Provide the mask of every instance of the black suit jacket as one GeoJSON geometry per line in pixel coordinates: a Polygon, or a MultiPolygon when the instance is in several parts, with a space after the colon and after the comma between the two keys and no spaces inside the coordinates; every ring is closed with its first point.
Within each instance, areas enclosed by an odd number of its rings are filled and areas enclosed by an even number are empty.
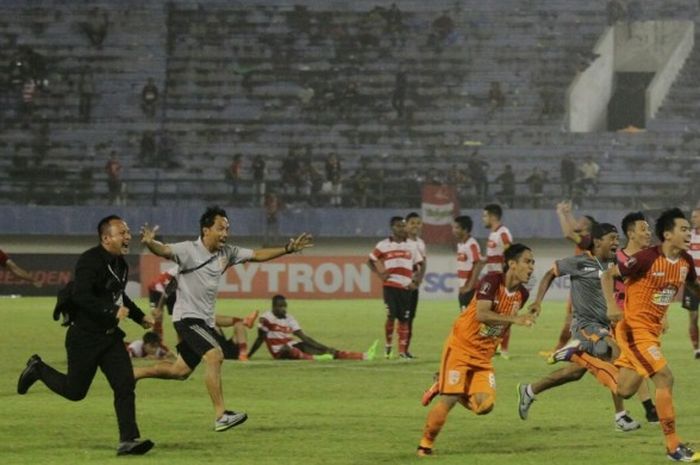
{"type": "Polygon", "coordinates": [[[104,332],[116,328],[119,322],[115,316],[119,308],[118,301],[121,296],[123,305],[129,308],[129,318],[140,324],[143,320],[144,314],[141,310],[124,292],[126,286],[128,274],[128,265],[122,256],[115,256],[106,251],[103,246],[99,245],[88,250],[81,255],[76,265],[72,298],[75,307],[74,324],[88,331],[104,332]]]}

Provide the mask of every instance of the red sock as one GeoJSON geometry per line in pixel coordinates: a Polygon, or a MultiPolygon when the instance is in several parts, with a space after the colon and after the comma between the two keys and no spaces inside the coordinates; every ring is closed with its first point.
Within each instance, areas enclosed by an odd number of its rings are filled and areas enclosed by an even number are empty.
{"type": "Polygon", "coordinates": [[[509,326],[503,335],[500,345],[502,353],[503,352],[508,352],[509,343],[511,331],[512,330],[509,326]]]}
{"type": "Polygon", "coordinates": [[[387,319],[385,325],[385,342],[387,347],[391,347],[393,342],[394,323],[394,319],[387,319]]]}
{"type": "Polygon", "coordinates": [[[399,353],[405,353],[407,352],[409,336],[410,332],[409,327],[409,322],[399,322],[398,330],[399,344],[399,353]]]}
{"type": "Polygon", "coordinates": [[[699,336],[698,324],[697,321],[692,321],[691,319],[689,330],[690,339],[694,350],[698,350],[698,346],[699,346],[698,342],[699,336]]]}
{"type": "Polygon", "coordinates": [[[675,415],[671,392],[668,388],[656,388],[656,406],[659,417],[659,421],[666,441],[666,447],[669,452],[675,451],[675,450],[681,442],[679,437],[677,436],[675,428],[675,415]]]}
{"type": "Polygon", "coordinates": [[[360,360],[364,359],[364,354],[362,353],[357,352],[341,351],[335,351],[334,355],[334,359],[360,360]]]}

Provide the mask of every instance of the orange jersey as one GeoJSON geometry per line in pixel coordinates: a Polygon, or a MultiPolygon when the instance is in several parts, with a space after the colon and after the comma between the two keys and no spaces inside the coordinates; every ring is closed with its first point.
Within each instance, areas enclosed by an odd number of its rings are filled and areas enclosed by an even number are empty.
{"type": "Polygon", "coordinates": [[[623,278],[627,278],[624,306],[624,321],[632,330],[646,330],[658,337],[661,333],[663,324],[662,320],[670,304],[684,282],[694,282],[697,278],[693,263],[692,257],[684,250],[676,260],[671,260],[662,253],[661,245],[645,249],[635,254],[625,263],[619,263],[618,267],[623,278]]]}
{"type": "Polygon", "coordinates": [[[455,322],[447,342],[448,346],[455,350],[461,351],[469,360],[470,365],[478,367],[490,368],[493,355],[504,334],[511,323],[486,324],[477,320],[477,301],[490,301],[492,311],[504,315],[514,315],[522,308],[529,296],[527,289],[521,285],[514,292],[508,292],[504,283],[505,278],[504,274],[490,273],[480,280],[477,286],[478,291],[468,306],[455,322]]]}

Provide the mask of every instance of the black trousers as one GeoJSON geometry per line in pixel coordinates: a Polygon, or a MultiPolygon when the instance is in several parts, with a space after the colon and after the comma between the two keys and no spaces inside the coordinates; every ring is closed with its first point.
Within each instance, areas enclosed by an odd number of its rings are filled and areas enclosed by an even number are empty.
{"type": "Polygon", "coordinates": [[[64,374],[43,363],[40,366],[40,378],[49,389],[69,400],[78,401],[85,398],[98,367],[105,375],[114,393],[114,403],[119,429],[120,441],[129,441],[140,437],[135,417],[135,383],[131,361],[123,341],[123,332],[118,329],[112,334],[102,334],[83,330],[75,326],[70,326],[67,332],[65,344],[67,352],[68,372],[64,374]]]}

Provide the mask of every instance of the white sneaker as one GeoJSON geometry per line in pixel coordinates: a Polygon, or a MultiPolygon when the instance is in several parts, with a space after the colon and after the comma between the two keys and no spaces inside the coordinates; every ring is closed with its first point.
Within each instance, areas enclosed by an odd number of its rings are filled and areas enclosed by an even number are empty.
{"type": "Polygon", "coordinates": [[[237,425],[244,423],[247,419],[247,414],[242,412],[238,413],[231,411],[226,410],[220,418],[215,421],[214,431],[219,432],[225,431],[237,425]]]}
{"type": "Polygon", "coordinates": [[[628,432],[636,430],[642,427],[640,424],[629,416],[626,414],[615,420],[615,428],[617,432],[628,432]]]}

